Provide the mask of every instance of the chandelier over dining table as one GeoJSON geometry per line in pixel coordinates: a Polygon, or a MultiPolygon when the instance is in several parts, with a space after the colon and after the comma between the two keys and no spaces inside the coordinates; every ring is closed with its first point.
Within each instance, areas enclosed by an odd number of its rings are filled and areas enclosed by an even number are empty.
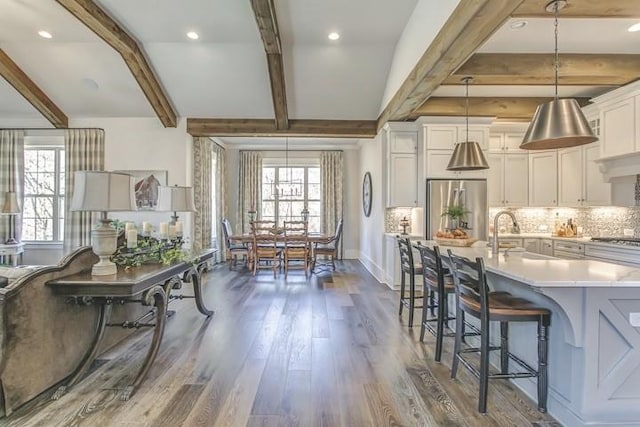
{"type": "Polygon", "coordinates": [[[278,177],[277,184],[275,182],[275,193],[277,193],[280,198],[297,198],[302,196],[302,188],[303,182],[299,179],[294,179],[292,175],[292,170],[289,166],[289,144],[288,137],[285,138],[285,169],[284,167],[285,176],[283,180],[280,173],[278,177]]]}

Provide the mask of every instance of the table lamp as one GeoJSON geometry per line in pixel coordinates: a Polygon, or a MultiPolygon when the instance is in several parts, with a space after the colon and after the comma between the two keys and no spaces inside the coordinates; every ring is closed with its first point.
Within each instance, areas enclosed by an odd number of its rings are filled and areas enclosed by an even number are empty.
{"type": "Polygon", "coordinates": [[[91,231],[92,248],[94,253],[99,257],[99,261],[92,268],[92,275],[98,276],[116,274],[117,268],[110,258],[117,248],[117,230],[110,226],[110,221],[107,217],[107,212],[120,211],[135,211],[136,207],[131,176],[126,174],[101,171],[76,171],[74,175],[74,188],[70,211],[101,212],[100,224],[91,231]]]}
{"type": "Polygon", "coordinates": [[[9,245],[18,243],[14,236],[15,231],[14,222],[14,216],[20,213],[20,208],[18,202],[17,193],[13,191],[7,191],[5,194],[5,198],[1,213],[9,216],[9,236],[5,243],[9,245]]]}
{"type": "Polygon", "coordinates": [[[159,186],[158,201],[156,208],[157,211],[173,211],[171,224],[175,225],[179,218],[176,212],[190,212],[195,211],[194,198],[194,192],[192,187],[176,186],[159,186]]]}

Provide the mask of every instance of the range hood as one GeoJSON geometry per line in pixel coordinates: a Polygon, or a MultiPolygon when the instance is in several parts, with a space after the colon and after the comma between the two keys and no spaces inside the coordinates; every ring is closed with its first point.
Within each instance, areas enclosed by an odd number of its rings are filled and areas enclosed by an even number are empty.
{"type": "Polygon", "coordinates": [[[599,165],[600,172],[603,174],[604,182],[610,182],[615,178],[634,176],[640,174],[640,152],[634,152],[621,155],[593,160],[599,165]]]}

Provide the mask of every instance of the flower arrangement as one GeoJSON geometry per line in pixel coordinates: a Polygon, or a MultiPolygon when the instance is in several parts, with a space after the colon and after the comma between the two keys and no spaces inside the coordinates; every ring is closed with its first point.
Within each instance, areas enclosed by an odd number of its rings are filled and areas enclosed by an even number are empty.
{"type": "Polygon", "coordinates": [[[138,243],[136,248],[127,248],[126,241],[120,244],[111,259],[115,264],[124,268],[125,270],[145,264],[160,264],[168,265],[183,261],[187,258],[188,252],[182,249],[183,239],[165,240],[159,240],[150,236],[138,236],[138,243]]]}

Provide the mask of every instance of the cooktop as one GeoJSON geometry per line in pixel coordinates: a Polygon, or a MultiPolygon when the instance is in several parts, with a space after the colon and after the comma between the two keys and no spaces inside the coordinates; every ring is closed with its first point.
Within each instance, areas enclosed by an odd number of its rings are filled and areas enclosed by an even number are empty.
{"type": "Polygon", "coordinates": [[[629,246],[635,246],[640,247],[640,238],[628,237],[591,237],[591,241],[597,242],[617,244],[629,246]]]}

